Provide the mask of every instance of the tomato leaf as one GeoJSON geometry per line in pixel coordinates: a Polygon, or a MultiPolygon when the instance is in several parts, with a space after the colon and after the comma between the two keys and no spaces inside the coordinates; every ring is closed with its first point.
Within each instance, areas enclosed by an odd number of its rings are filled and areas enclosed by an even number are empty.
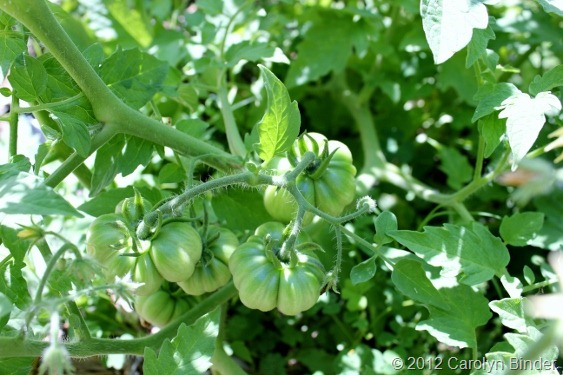
{"type": "Polygon", "coordinates": [[[261,224],[273,220],[264,207],[262,197],[259,192],[239,189],[230,189],[216,196],[212,201],[213,209],[217,215],[219,217],[226,221],[228,228],[236,230],[253,230],[261,224]]]}
{"type": "Polygon", "coordinates": [[[171,340],[166,340],[163,344],[158,355],[153,349],[146,347],[144,353],[145,357],[143,369],[145,375],[159,375],[163,374],[180,375],[202,374],[211,367],[211,361],[215,348],[215,342],[219,331],[220,309],[216,309],[212,312],[205,315],[196,321],[193,325],[189,326],[183,323],[180,326],[176,337],[171,340]]]}
{"type": "Polygon", "coordinates": [[[409,260],[401,260],[393,267],[392,280],[400,291],[407,296],[420,303],[425,305],[429,312],[428,319],[420,322],[416,325],[416,330],[425,330],[442,342],[452,346],[477,348],[476,328],[485,324],[492,316],[488,307],[488,300],[481,294],[476,292],[470,287],[466,285],[456,285],[452,287],[443,287],[438,288],[428,279],[420,262],[409,260]],[[471,305],[471,309],[466,308],[471,305]]]}
{"type": "Polygon", "coordinates": [[[360,16],[356,21],[352,21],[352,16],[340,14],[335,11],[323,10],[315,17],[313,25],[307,32],[303,40],[297,47],[298,52],[296,60],[291,63],[285,82],[288,88],[298,86],[317,79],[331,72],[341,72],[344,68],[354,49],[361,54],[368,43],[368,37],[374,31],[369,28],[369,24],[360,16]]]}
{"type": "Polygon", "coordinates": [[[168,163],[162,167],[159,172],[158,179],[159,183],[163,184],[164,183],[178,183],[186,179],[187,179],[187,174],[185,170],[179,165],[175,163],[168,163]]]}
{"type": "Polygon", "coordinates": [[[0,175],[0,212],[8,214],[50,215],[70,215],[79,217],[83,217],[78,211],[63,198],[53,190],[43,185],[41,180],[32,174],[21,172],[17,173],[13,172],[0,175]]]}
{"type": "Polygon", "coordinates": [[[481,0],[422,0],[420,11],[423,22],[423,28],[429,45],[433,53],[435,63],[440,64],[446,61],[455,53],[462,49],[471,41],[473,29],[485,29],[488,24],[488,16],[486,7],[481,0]]]}
{"type": "Polygon", "coordinates": [[[126,145],[121,162],[120,169],[122,176],[126,176],[132,173],[140,165],[146,166],[150,160],[153,152],[154,146],[152,142],[133,136],[127,139],[126,145]]]}
{"type": "Polygon", "coordinates": [[[9,251],[13,259],[8,261],[2,260],[0,267],[0,292],[20,309],[26,308],[31,299],[28,289],[27,282],[23,276],[22,269],[27,265],[23,262],[30,245],[29,241],[17,237],[17,231],[11,228],[4,226],[0,226],[0,239],[2,243],[9,251]]]}
{"type": "Polygon", "coordinates": [[[496,111],[503,101],[513,95],[520,93],[519,89],[511,83],[501,83],[497,84],[488,84],[484,85],[480,88],[474,98],[479,101],[476,109],[471,121],[474,122],[483,117],[496,111]]]}
{"type": "Polygon", "coordinates": [[[274,55],[275,48],[270,46],[266,43],[262,42],[258,42],[242,41],[242,42],[231,45],[225,54],[225,59],[227,63],[227,66],[231,67],[235,65],[242,60],[253,61],[257,61],[266,57],[270,57],[274,55]]]}
{"type": "Polygon", "coordinates": [[[354,285],[364,282],[368,281],[374,277],[377,268],[375,262],[377,256],[374,256],[354,266],[350,272],[350,276],[351,280],[354,285]]]}
{"type": "Polygon", "coordinates": [[[376,232],[374,236],[373,240],[376,244],[381,245],[386,244],[394,240],[386,234],[390,231],[394,231],[398,229],[397,218],[392,212],[388,211],[384,211],[380,214],[373,220],[376,232]]]}
{"type": "Polygon", "coordinates": [[[8,78],[10,83],[12,86],[15,93],[19,98],[28,102],[33,102],[37,101],[39,97],[45,93],[47,85],[47,73],[41,62],[37,59],[28,55],[20,54],[13,63],[10,74],[8,78]]]}
{"type": "Polygon", "coordinates": [[[544,214],[539,212],[523,212],[517,213],[509,217],[505,216],[502,220],[500,227],[500,234],[506,243],[515,246],[524,246],[537,235],[538,232],[542,229],[544,221],[544,214]]]}
{"type": "Polygon", "coordinates": [[[108,57],[102,64],[100,68],[100,75],[104,81],[112,91],[126,103],[137,110],[147,103],[162,86],[167,74],[169,68],[167,63],[159,60],[152,56],[137,49],[124,50],[118,49],[115,53],[108,57]]]}
{"type": "Polygon", "coordinates": [[[489,24],[486,28],[482,29],[477,28],[473,30],[473,34],[472,38],[470,42],[467,46],[466,68],[470,68],[480,57],[486,54],[486,50],[489,40],[493,40],[497,38],[491,26],[492,17],[489,17],[489,24]]]}
{"type": "Polygon", "coordinates": [[[547,72],[542,76],[536,75],[533,80],[529,86],[529,91],[531,95],[536,95],[541,92],[551,90],[556,87],[563,86],[563,65],[559,65],[547,72]]]}
{"type": "Polygon", "coordinates": [[[456,148],[448,147],[441,147],[438,152],[441,160],[440,170],[447,174],[447,184],[454,189],[458,190],[467,182],[471,180],[473,172],[473,168],[468,162],[466,157],[461,154],[456,148]]]}
{"type": "Polygon", "coordinates": [[[4,80],[5,76],[8,72],[10,65],[15,58],[26,50],[26,45],[24,39],[15,34],[4,32],[0,34],[0,80],[4,80]]]}
{"type": "Polygon", "coordinates": [[[554,13],[559,16],[563,16],[563,5],[560,0],[538,0],[538,1],[542,6],[546,12],[554,13]]]}
{"type": "Polygon", "coordinates": [[[35,366],[35,359],[27,357],[19,358],[4,358],[0,359],[0,366],[6,374],[15,375],[28,375],[34,370],[35,366]]]}
{"type": "Polygon", "coordinates": [[[549,250],[556,251],[563,249],[563,236],[560,235],[563,233],[563,191],[560,189],[555,191],[549,195],[537,196],[534,200],[534,204],[538,210],[545,214],[545,220],[542,228],[535,237],[529,241],[530,245],[549,250]]]}
{"type": "Polygon", "coordinates": [[[521,333],[526,333],[528,326],[532,326],[533,322],[531,318],[525,314],[523,300],[523,298],[504,298],[506,299],[492,301],[488,304],[491,310],[498,314],[503,325],[509,328],[516,330],[521,333]]]}
{"type": "Polygon", "coordinates": [[[508,263],[510,258],[507,249],[500,239],[492,235],[486,227],[478,223],[474,222],[468,227],[449,224],[445,224],[444,227],[425,227],[423,233],[405,230],[401,230],[388,233],[394,239],[412,251],[431,265],[437,267],[442,267],[441,273],[445,278],[464,273],[460,281],[467,285],[475,285],[491,279],[495,274],[500,274],[508,263]]]}
{"type": "Polygon", "coordinates": [[[257,149],[260,158],[266,162],[289,149],[298,135],[301,122],[298,106],[296,101],[291,102],[286,88],[280,80],[270,71],[266,67],[259,65],[267,94],[268,100],[267,110],[257,127],[258,127],[259,142],[257,149]]]}
{"type": "Polygon", "coordinates": [[[91,141],[87,125],[91,121],[85,122],[84,120],[89,117],[84,108],[77,106],[66,111],[56,110],[52,110],[52,115],[56,122],[60,125],[62,132],[62,138],[67,145],[76,149],[77,153],[84,157],[87,157],[90,149],[91,141]]]}
{"type": "Polygon", "coordinates": [[[124,144],[124,138],[122,135],[118,135],[99,149],[96,154],[92,176],[90,194],[90,196],[95,196],[101,192],[106,186],[112,182],[120,170],[120,165],[122,158],[122,151],[124,144]]]}
{"type": "Polygon", "coordinates": [[[149,46],[152,40],[151,30],[149,22],[140,11],[130,6],[126,0],[114,0],[105,2],[112,17],[140,46],[145,48],[149,46]]]}
{"type": "Polygon", "coordinates": [[[546,115],[557,115],[561,109],[561,103],[557,97],[547,92],[541,92],[535,98],[531,98],[528,94],[522,93],[515,94],[504,100],[501,104],[502,111],[499,114],[499,118],[506,118],[507,135],[513,156],[513,169],[515,169],[518,163],[528,152],[536,140],[546,120],[546,115]]]}
{"type": "Polygon", "coordinates": [[[488,115],[478,121],[478,129],[481,134],[483,138],[485,143],[484,156],[486,158],[490,157],[494,151],[501,142],[502,138],[506,131],[505,121],[501,120],[495,115],[488,115]]]}

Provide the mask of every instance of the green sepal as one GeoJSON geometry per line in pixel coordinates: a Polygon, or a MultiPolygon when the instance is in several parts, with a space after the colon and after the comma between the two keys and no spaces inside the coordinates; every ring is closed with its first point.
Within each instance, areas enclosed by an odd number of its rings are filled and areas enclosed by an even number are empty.
{"type": "Polygon", "coordinates": [[[328,145],[326,140],[325,142],[325,146],[323,150],[323,155],[322,155],[320,160],[321,160],[320,164],[316,167],[312,173],[311,173],[307,175],[314,180],[321,178],[328,167],[331,160],[335,154],[338,150],[339,149],[335,149],[332,153],[328,154],[328,145]]]}

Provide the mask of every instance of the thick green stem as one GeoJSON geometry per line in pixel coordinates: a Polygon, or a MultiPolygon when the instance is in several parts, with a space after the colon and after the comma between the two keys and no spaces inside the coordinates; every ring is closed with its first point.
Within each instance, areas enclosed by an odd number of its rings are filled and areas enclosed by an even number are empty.
{"type": "Polygon", "coordinates": [[[231,105],[228,100],[228,96],[226,87],[226,83],[223,79],[218,91],[218,99],[220,108],[224,123],[229,148],[232,154],[243,157],[247,154],[246,148],[241,136],[235,120],[231,105]]]}
{"type": "Polygon", "coordinates": [[[205,159],[205,163],[221,170],[226,171],[240,167],[241,164],[239,159],[234,157],[229,153],[222,150],[214,146],[164,124],[156,120],[150,118],[122,103],[119,110],[115,112],[111,121],[116,124],[120,132],[136,136],[143,139],[148,140],[156,144],[169,147],[183,154],[193,156],[208,155],[205,159]]]}
{"type": "Polygon", "coordinates": [[[364,154],[364,164],[357,178],[358,183],[357,188],[359,195],[364,195],[378,179],[386,164],[386,159],[382,151],[371,112],[366,104],[361,102],[357,95],[349,89],[344,75],[339,75],[335,77],[336,88],[340,94],[339,98],[347,109],[354,120],[360,133],[360,137],[364,154]]]}
{"type": "Polygon", "coordinates": [[[172,199],[145,216],[143,220],[139,225],[136,232],[139,239],[145,239],[150,236],[151,230],[162,216],[168,214],[172,214],[180,208],[196,197],[208,191],[228,186],[240,184],[249,184],[251,181],[254,185],[267,184],[272,184],[272,176],[260,175],[256,176],[253,172],[244,172],[235,175],[231,175],[215,179],[191,188],[182,194],[172,199]]]}
{"type": "Polygon", "coordinates": [[[9,117],[9,157],[11,158],[17,155],[18,131],[18,113],[14,109],[18,107],[18,99],[14,96],[12,96],[11,109],[9,117]]]}
{"type": "Polygon", "coordinates": [[[479,135],[478,146],[477,154],[477,158],[474,171],[474,175],[473,179],[475,180],[481,177],[483,167],[484,153],[485,145],[485,141],[483,136],[479,135]]]}
{"type": "MultiPolygon", "coordinates": [[[[236,290],[232,282],[210,296],[157,333],[155,334],[136,339],[127,340],[115,339],[101,339],[95,338],[64,344],[72,357],[77,357],[81,358],[100,355],[115,354],[120,354],[143,355],[146,346],[158,351],[162,343],[166,339],[172,339],[176,334],[179,326],[183,323],[190,325],[194,323],[197,319],[226,302],[236,295],[236,290]]],[[[50,344],[44,341],[19,337],[0,337],[0,358],[13,357],[36,357],[41,356],[42,351],[50,344]]]]}
{"type": "Polygon", "coordinates": [[[0,0],[0,8],[18,20],[32,32],[50,51],[75,81],[87,97],[91,100],[96,117],[103,122],[107,122],[106,113],[110,111],[116,102],[120,102],[84,58],[81,53],[60,25],[44,0],[29,0],[25,1],[11,0],[0,0]]]}

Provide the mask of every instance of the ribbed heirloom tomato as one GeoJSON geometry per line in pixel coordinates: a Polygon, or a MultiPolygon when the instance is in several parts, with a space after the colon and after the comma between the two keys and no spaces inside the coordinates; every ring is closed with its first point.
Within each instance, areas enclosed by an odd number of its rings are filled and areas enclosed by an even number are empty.
{"type": "Polygon", "coordinates": [[[135,268],[132,277],[133,281],[143,284],[135,290],[135,294],[140,295],[149,295],[155,293],[161,286],[164,281],[163,278],[156,268],[149,253],[145,253],[136,258],[135,268]]]}
{"type": "Polygon", "coordinates": [[[202,251],[202,242],[199,234],[189,223],[181,222],[171,222],[162,226],[156,237],[151,240],[151,244],[149,252],[156,268],[164,279],[171,282],[177,282],[186,280],[191,277],[195,269],[195,266],[201,257],[202,251]]]}
{"type": "Polygon", "coordinates": [[[189,310],[189,305],[186,300],[172,296],[168,291],[163,290],[159,290],[154,293],[146,296],[138,296],[135,300],[135,309],[139,316],[148,322],[155,326],[160,327],[166,326],[167,324],[176,319],[181,315],[189,310]]]}
{"type": "MultiPolygon", "coordinates": [[[[293,164],[300,161],[304,153],[308,151],[315,153],[317,157],[313,163],[301,174],[297,178],[296,183],[298,188],[306,199],[317,208],[333,216],[341,214],[344,208],[353,201],[355,194],[355,179],[356,169],[353,164],[351,152],[346,145],[338,141],[332,140],[328,141],[321,133],[308,133],[301,136],[293,145],[287,157],[278,160],[277,171],[281,174],[291,169],[292,162],[290,154],[294,156],[293,164]]],[[[284,222],[288,222],[295,217],[297,209],[297,203],[292,195],[286,189],[269,186],[266,190],[264,196],[264,203],[267,210],[274,219],[284,222]]],[[[304,219],[306,224],[310,222],[313,216],[309,212],[304,219]]]]}
{"type": "Polygon", "coordinates": [[[201,259],[197,264],[194,272],[191,277],[184,281],[178,282],[178,284],[187,294],[194,295],[199,295],[214,291],[224,285],[230,280],[231,276],[228,266],[228,262],[231,255],[239,244],[238,239],[234,233],[227,229],[212,226],[208,228],[207,238],[201,259]]]}
{"type": "MultiPolygon", "coordinates": [[[[269,311],[276,308],[285,315],[295,315],[310,308],[316,303],[323,285],[325,276],[325,269],[314,253],[310,251],[295,251],[295,260],[280,260],[275,253],[283,245],[281,240],[284,227],[281,223],[267,223],[256,229],[255,234],[236,249],[229,261],[229,268],[233,276],[234,283],[239,292],[239,297],[245,306],[263,311],[269,311]]],[[[301,235],[296,244],[302,243],[308,238],[301,235]]]]}
{"type": "Polygon", "coordinates": [[[132,270],[135,263],[135,258],[130,256],[123,256],[123,254],[132,254],[134,250],[133,246],[134,240],[127,224],[122,216],[115,214],[106,214],[98,217],[91,224],[88,230],[86,240],[87,249],[88,253],[102,265],[107,279],[112,279],[116,276],[122,277],[128,272],[132,270]]]}

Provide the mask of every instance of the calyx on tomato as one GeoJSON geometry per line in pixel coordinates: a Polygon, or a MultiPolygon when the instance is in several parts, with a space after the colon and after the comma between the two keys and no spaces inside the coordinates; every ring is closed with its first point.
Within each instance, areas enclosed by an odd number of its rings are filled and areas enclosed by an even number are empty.
{"type": "Polygon", "coordinates": [[[238,239],[235,234],[228,229],[210,226],[207,231],[202,257],[196,265],[194,272],[191,277],[184,281],[178,282],[178,284],[187,294],[194,295],[200,295],[205,293],[212,292],[224,285],[230,280],[231,276],[228,266],[228,262],[230,257],[235,250],[239,243],[238,239]]]}
{"type": "MultiPolygon", "coordinates": [[[[329,141],[322,135],[318,133],[306,133],[296,140],[286,157],[278,160],[276,168],[281,175],[286,172],[299,162],[302,156],[307,152],[312,152],[316,155],[315,159],[304,172],[297,177],[296,182],[297,187],[306,199],[317,208],[333,216],[340,215],[346,206],[355,199],[355,179],[356,169],[353,164],[351,152],[345,144],[334,140],[329,141]]],[[[265,207],[272,217],[283,222],[288,222],[294,218],[298,207],[294,197],[285,189],[273,186],[269,186],[266,190],[264,196],[265,207]]],[[[312,213],[307,213],[304,220],[305,224],[309,223],[313,217],[312,213]]]]}
{"type": "MultiPolygon", "coordinates": [[[[316,303],[323,285],[325,276],[325,269],[315,254],[310,250],[296,250],[288,260],[280,260],[276,254],[276,250],[282,247],[284,226],[280,223],[267,223],[266,229],[261,226],[255,231],[255,235],[250,237],[247,242],[238,247],[229,260],[229,265],[235,286],[238,290],[240,299],[245,306],[263,311],[269,311],[276,308],[285,315],[295,315],[310,308],[316,303]],[[268,237],[263,237],[265,232],[268,237]]],[[[306,236],[297,239],[297,249],[299,248],[306,236]]]]}
{"type": "Polygon", "coordinates": [[[119,202],[115,209],[115,213],[123,216],[129,223],[134,225],[140,221],[143,217],[145,215],[150,212],[152,207],[152,203],[146,199],[141,196],[139,192],[135,189],[135,195],[132,197],[126,198],[119,202]]]}
{"type": "Polygon", "coordinates": [[[171,222],[162,226],[156,236],[151,240],[151,244],[149,252],[156,268],[164,279],[171,282],[177,282],[186,280],[191,277],[195,269],[195,266],[201,257],[202,253],[202,243],[199,234],[189,223],[183,222],[171,222]]]}
{"type": "Polygon", "coordinates": [[[112,279],[116,276],[122,277],[133,269],[135,262],[135,257],[130,256],[135,252],[136,246],[130,230],[125,220],[122,216],[115,214],[106,214],[98,217],[91,224],[88,230],[86,238],[87,252],[104,267],[105,274],[107,279],[112,279]]]}

